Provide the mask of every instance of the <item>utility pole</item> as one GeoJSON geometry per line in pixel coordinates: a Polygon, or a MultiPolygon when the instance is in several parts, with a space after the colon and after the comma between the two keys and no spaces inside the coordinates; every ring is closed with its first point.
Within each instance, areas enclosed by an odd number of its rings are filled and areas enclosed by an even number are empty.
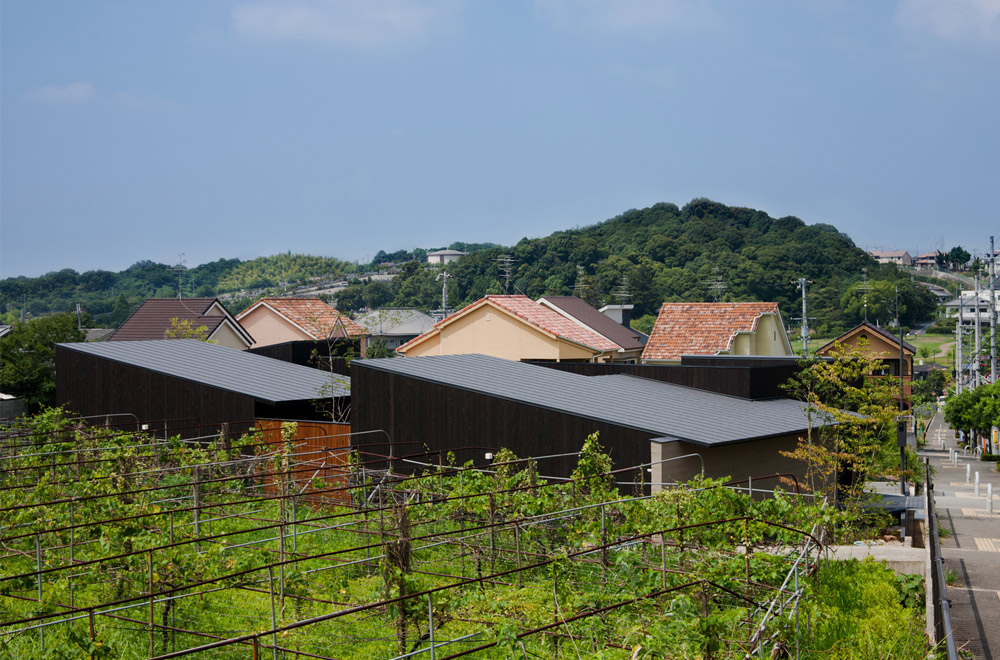
{"type": "Polygon", "coordinates": [[[447,281],[450,276],[448,272],[442,270],[435,279],[434,281],[443,280],[442,287],[442,310],[446,318],[448,310],[447,287],[447,281]]]}
{"type": "Polygon", "coordinates": [[[903,332],[900,320],[899,305],[899,288],[898,283],[895,287],[895,307],[896,325],[898,333],[899,349],[899,377],[900,381],[899,400],[899,417],[897,423],[897,441],[900,451],[900,459],[901,473],[900,478],[902,495],[907,496],[907,488],[904,474],[906,467],[907,426],[904,418],[905,406],[905,395],[903,337],[903,332]]]}
{"type": "Polygon", "coordinates": [[[798,279],[796,283],[802,294],[802,311],[800,336],[803,344],[803,353],[804,357],[808,358],[809,352],[808,346],[809,330],[808,326],[807,303],[806,286],[810,282],[803,277],[798,279]]]}
{"type": "Polygon", "coordinates": [[[990,279],[989,293],[990,309],[990,327],[991,331],[990,342],[990,373],[991,383],[997,383],[997,354],[996,331],[997,320],[996,297],[996,256],[994,242],[994,236],[990,236],[990,263],[989,267],[990,279]]]}
{"type": "Polygon", "coordinates": [[[974,361],[973,368],[973,390],[981,385],[981,364],[982,350],[981,317],[980,311],[982,301],[981,297],[982,295],[981,282],[977,268],[975,283],[975,296],[974,300],[975,308],[975,327],[974,348],[972,357],[974,361]]]}
{"type": "Polygon", "coordinates": [[[956,329],[955,333],[956,337],[956,394],[962,393],[962,378],[964,369],[963,354],[963,315],[964,301],[960,292],[959,301],[959,310],[956,323],[956,329]]]}
{"type": "Polygon", "coordinates": [[[503,254],[496,258],[495,261],[499,266],[504,283],[505,294],[509,294],[510,285],[512,274],[513,264],[518,260],[507,254],[503,254]]]}

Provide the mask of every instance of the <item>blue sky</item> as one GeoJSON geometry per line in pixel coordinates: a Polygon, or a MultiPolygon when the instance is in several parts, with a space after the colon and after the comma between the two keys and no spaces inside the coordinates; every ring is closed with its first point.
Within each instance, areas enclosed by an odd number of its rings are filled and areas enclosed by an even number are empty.
{"type": "Polygon", "coordinates": [[[580,0],[150,1],[6,0],[0,8],[0,276],[35,275],[61,268],[119,270],[142,258],[175,264],[181,252],[189,266],[223,257],[251,258],[288,250],[364,261],[377,251],[487,241],[505,244],[599,221],[661,201],[683,205],[697,196],[834,225],[864,247],[925,251],[959,244],[976,253],[987,250],[989,234],[1000,235],[1000,0],[758,0],[580,0]]]}

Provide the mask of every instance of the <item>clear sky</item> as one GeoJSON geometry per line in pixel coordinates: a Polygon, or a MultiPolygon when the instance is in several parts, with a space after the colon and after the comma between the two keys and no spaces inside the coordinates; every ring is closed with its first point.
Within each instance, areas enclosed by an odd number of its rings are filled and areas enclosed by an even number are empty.
{"type": "Polygon", "coordinates": [[[0,6],[0,157],[0,276],[35,275],[62,268],[120,270],[141,259],[193,265],[223,257],[249,258],[289,251],[366,261],[378,251],[442,246],[454,241],[508,243],[598,221],[664,200],[682,206],[696,196],[834,225],[863,247],[925,251],[959,245],[984,253],[990,234],[1000,235],[1000,0],[355,0],[60,0],[4,0],[0,6]]]}

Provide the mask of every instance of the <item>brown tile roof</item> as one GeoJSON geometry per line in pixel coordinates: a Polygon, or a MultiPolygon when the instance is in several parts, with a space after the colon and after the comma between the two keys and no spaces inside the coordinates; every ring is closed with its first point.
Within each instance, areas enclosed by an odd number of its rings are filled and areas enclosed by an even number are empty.
{"type": "MultiPolygon", "coordinates": [[[[882,337],[892,345],[899,346],[899,337],[886,330],[875,325],[866,320],[860,324],[849,330],[815,351],[818,355],[824,355],[830,351],[838,342],[842,344],[848,339],[866,329],[882,337]]],[[[917,349],[912,345],[903,340],[903,349],[913,354],[917,354],[917,349]]]]}
{"type": "Polygon", "coordinates": [[[107,341],[161,340],[165,338],[165,333],[171,328],[171,319],[194,321],[194,326],[207,328],[206,337],[215,332],[227,319],[232,323],[237,332],[245,336],[248,342],[252,340],[243,328],[226,311],[226,315],[208,315],[204,314],[217,302],[225,310],[218,298],[151,298],[143,302],[135,312],[116,330],[108,337],[107,341]]]}
{"type": "Polygon", "coordinates": [[[756,330],[758,320],[763,313],[778,313],[778,303],[663,303],[642,356],[643,360],[677,360],[683,355],[713,355],[729,349],[737,332],[756,330]]]}
{"type": "Polygon", "coordinates": [[[615,343],[620,347],[628,350],[639,349],[643,347],[639,333],[619,323],[593,307],[581,299],[574,296],[545,296],[539,301],[544,300],[551,304],[615,343]]]}
{"type": "Polygon", "coordinates": [[[477,307],[490,303],[516,316],[531,325],[551,335],[583,345],[596,351],[615,351],[620,348],[617,344],[595,332],[584,327],[523,295],[489,295],[482,298],[435,324],[433,329],[399,347],[396,351],[403,352],[411,345],[417,343],[433,333],[439,332],[440,327],[456,319],[477,307]]]}
{"type": "Polygon", "coordinates": [[[262,304],[267,306],[301,328],[315,339],[324,339],[330,336],[339,320],[350,337],[369,335],[367,331],[355,322],[334,308],[318,298],[289,298],[269,297],[261,299],[237,315],[236,319],[241,319],[254,309],[262,304]]]}

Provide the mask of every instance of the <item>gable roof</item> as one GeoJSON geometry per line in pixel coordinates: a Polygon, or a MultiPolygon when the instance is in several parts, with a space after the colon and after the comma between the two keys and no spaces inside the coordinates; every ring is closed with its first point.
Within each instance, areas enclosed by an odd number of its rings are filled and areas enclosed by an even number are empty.
{"type": "MultiPolygon", "coordinates": [[[[867,330],[880,336],[891,344],[898,347],[900,342],[899,337],[865,320],[860,324],[816,350],[816,354],[822,354],[832,347],[838,342],[842,343],[846,340],[858,334],[863,330],[867,330]]],[[[916,348],[903,340],[903,350],[916,355],[916,348]]]]}
{"type": "Polygon", "coordinates": [[[640,333],[619,323],[575,296],[547,296],[539,299],[538,303],[544,306],[551,305],[557,311],[569,316],[615,343],[620,347],[627,350],[641,349],[644,345],[640,333]]]}
{"type": "Polygon", "coordinates": [[[171,327],[171,320],[191,321],[194,327],[203,327],[207,329],[206,338],[211,337],[223,324],[227,324],[250,345],[254,340],[225,307],[218,298],[151,298],[144,301],[121,326],[105,339],[110,342],[125,341],[160,340],[165,339],[165,334],[171,327]],[[222,314],[207,314],[213,307],[222,314]]]}
{"type": "Polygon", "coordinates": [[[328,372],[301,366],[239,350],[195,340],[159,340],[146,341],[70,343],[57,344],[62,348],[80,352],[174,377],[249,396],[269,404],[315,399],[321,396],[330,396],[329,390],[333,387],[333,396],[348,396],[350,392],[349,378],[338,375],[334,381],[328,372]]]}
{"type": "Polygon", "coordinates": [[[538,303],[523,295],[488,295],[434,324],[431,330],[409,341],[395,350],[403,354],[411,346],[421,342],[439,332],[443,328],[484,305],[489,305],[516,317],[536,329],[553,337],[581,345],[598,353],[619,350],[619,345],[589,328],[585,327],[538,303]]]}
{"type": "Polygon", "coordinates": [[[318,298],[268,297],[261,299],[237,315],[238,321],[262,306],[268,308],[302,330],[313,339],[325,339],[330,336],[338,325],[342,326],[348,336],[353,337],[368,335],[367,331],[349,318],[318,298]]]}
{"type": "Polygon", "coordinates": [[[646,432],[658,438],[685,441],[706,446],[732,444],[754,439],[799,433],[809,427],[806,404],[788,399],[751,401],[639,377],[623,375],[597,376],[591,377],[485,355],[466,354],[416,357],[405,359],[371,359],[353,361],[354,368],[375,369],[577,416],[646,432]]]}
{"type": "Polygon", "coordinates": [[[709,355],[718,354],[731,349],[737,333],[756,331],[759,319],[765,314],[779,314],[778,304],[774,302],[673,303],[672,303],[663,303],[642,355],[643,360],[677,360],[683,355],[709,355]]]}

